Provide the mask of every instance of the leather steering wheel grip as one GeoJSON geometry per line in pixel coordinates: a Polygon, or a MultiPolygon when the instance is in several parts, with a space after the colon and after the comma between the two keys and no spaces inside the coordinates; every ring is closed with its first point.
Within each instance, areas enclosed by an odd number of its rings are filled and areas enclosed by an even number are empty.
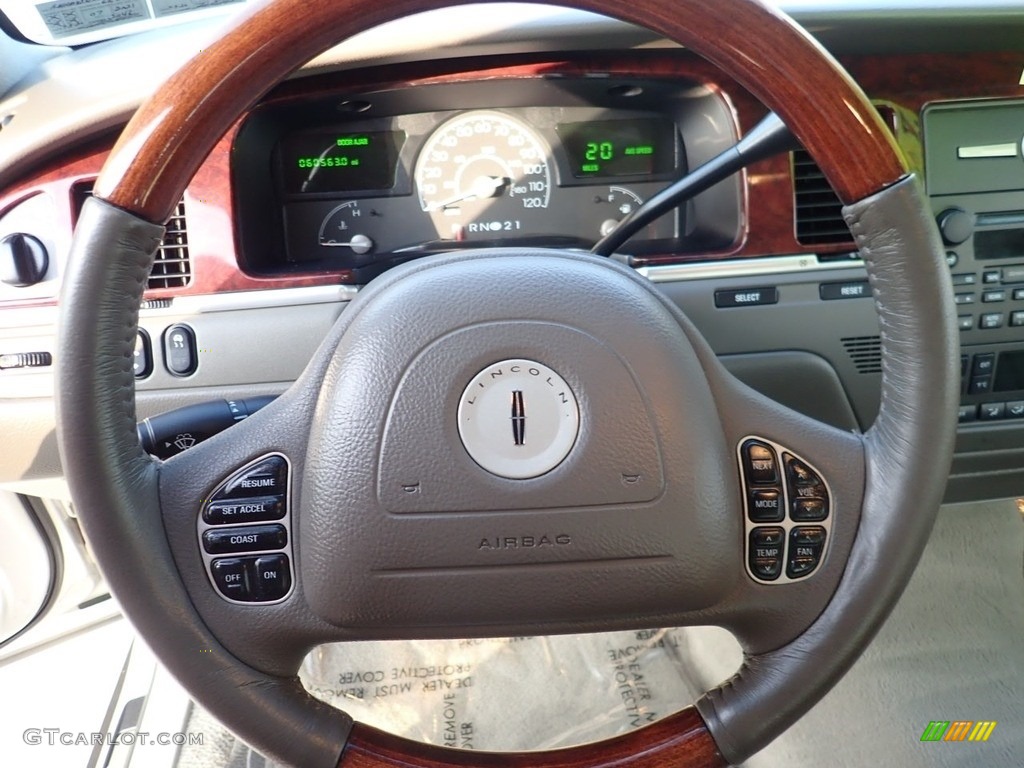
{"type": "Polygon", "coordinates": [[[138,110],[110,156],[79,222],[63,289],[58,348],[59,440],[65,472],[86,533],[125,612],[177,678],[222,721],[259,749],[282,761],[302,766],[441,765],[530,765],[709,766],[741,761],[799,718],[845,671],[884,620],[916,565],[940,502],[955,435],[957,353],[949,277],[923,195],[874,109],[852,81],[812,39],[780,12],[754,0],[637,0],[574,0],[565,4],[634,22],[690,47],[725,70],[780,115],[815,157],[845,203],[852,230],[867,261],[880,320],[883,358],[883,396],[879,420],[863,439],[868,471],[861,522],[848,567],[830,605],[804,634],[780,649],[749,658],[734,679],[689,709],[648,728],[589,747],[524,755],[453,753],[381,734],[310,698],[293,678],[269,676],[240,662],[217,642],[191,604],[167,544],[159,509],[158,464],[144,456],[136,440],[131,356],[143,287],[162,229],[151,223],[167,220],[194,172],[222,134],[275,83],[330,45],[386,21],[466,0],[341,0],[279,0],[253,9],[225,36],[199,54],[138,110]]]}

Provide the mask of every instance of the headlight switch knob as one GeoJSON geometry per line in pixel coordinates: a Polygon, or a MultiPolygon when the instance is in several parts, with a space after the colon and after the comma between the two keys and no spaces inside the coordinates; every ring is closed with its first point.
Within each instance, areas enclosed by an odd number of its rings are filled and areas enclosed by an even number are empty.
{"type": "Polygon", "coordinates": [[[0,281],[15,287],[28,287],[41,281],[46,275],[49,264],[49,257],[46,247],[35,237],[22,233],[12,233],[0,239],[0,281]]]}

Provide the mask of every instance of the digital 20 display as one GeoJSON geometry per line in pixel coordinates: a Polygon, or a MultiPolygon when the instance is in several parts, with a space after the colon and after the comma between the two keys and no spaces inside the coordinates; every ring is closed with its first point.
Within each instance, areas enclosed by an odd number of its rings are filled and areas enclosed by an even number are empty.
{"type": "Polygon", "coordinates": [[[346,133],[319,130],[292,133],[283,138],[278,147],[278,156],[285,192],[289,194],[338,193],[387,190],[393,187],[400,152],[405,140],[405,131],[377,131],[346,133]]]}
{"type": "Polygon", "coordinates": [[[577,178],[599,178],[668,173],[676,169],[675,126],[670,120],[659,118],[636,118],[559,124],[556,129],[568,159],[572,174],[577,178]]]}

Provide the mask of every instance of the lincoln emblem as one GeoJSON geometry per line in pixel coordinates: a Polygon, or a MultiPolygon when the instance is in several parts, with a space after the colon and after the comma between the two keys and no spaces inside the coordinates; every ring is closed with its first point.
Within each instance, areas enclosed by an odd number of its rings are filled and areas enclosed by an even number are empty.
{"type": "Polygon", "coordinates": [[[511,420],[514,443],[517,447],[524,445],[525,433],[525,424],[526,420],[523,395],[522,390],[514,390],[511,394],[511,420]]]}
{"type": "Polygon", "coordinates": [[[500,477],[516,480],[535,478],[553,470],[567,457],[575,444],[580,428],[580,412],[578,402],[567,381],[557,372],[542,362],[520,358],[495,361],[481,370],[468,382],[460,398],[457,414],[459,434],[467,453],[481,468],[500,477]],[[529,440],[527,440],[527,401],[529,405],[529,440]]]}

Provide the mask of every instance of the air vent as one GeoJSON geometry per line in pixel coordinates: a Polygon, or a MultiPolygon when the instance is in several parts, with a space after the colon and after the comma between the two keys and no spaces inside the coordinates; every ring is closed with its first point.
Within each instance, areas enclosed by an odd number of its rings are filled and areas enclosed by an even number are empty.
{"type": "Polygon", "coordinates": [[[882,372],[881,361],[881,341],[879,336],[863,336],[861,337],[847,337],[841,339],[843,345],[857,370],[861,374],[876,374],[882,372]]]}
{"type": "Polygon", "coordinates": [[[796,233],[797,242],[805,245],[851,243],[853,238],[842,216],[842,204],[823,173],[807,151],[800,148],[792,153],[796,233]]]}
{"type": "Polygon", "coordinates": [[[187,286],[191,280],[191,273],[185,215],[185,203],[181,200],[166,225],[166,231],[162,244],[159,246],[147,285],[149,289],[179,288],[187,286]]]}
{"type": "MultiPolygon", "coordinates": [[[[189,285],[192,277],[186,226],[185,203],[181,200],[166,225],[166,231],[162,244],[159,246],[147,285],[148,289],[180,288],[189,285]]],[[[91,181],[74,185],[72,192],[74,203],[74,210],[76,222],[86,198],[91,196],[93,186],[91,181]]]]}

